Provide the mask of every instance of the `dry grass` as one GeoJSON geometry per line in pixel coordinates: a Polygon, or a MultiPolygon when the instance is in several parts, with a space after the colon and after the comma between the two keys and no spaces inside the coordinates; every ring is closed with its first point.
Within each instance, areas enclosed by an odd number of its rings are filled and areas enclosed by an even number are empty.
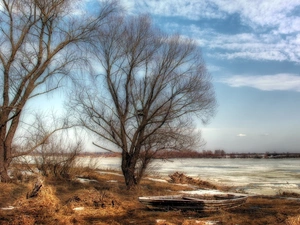
{"type": "Polygon", "coordinates": [[[246,204],[238,208],[219,212],[211,214],[205,214],[200,212],[188,211],[184,212],[180,211],[152,211],[148,210],[141,204],[137,200],[138,196],[149,195],[155,195],[176,194],[178,191],[192,189],[186,186],[154,181],[145,179],[137,189],[132,191],[127,191],[123,179],[119,174],[101,173],[90,170],[82,173],[82,177],[93,179],[93,182],[85,183],[81,183],[77,181],[67,181],[54,178],[47,178],[39,194],[36,198],[26,199],[26,193],[30,191],[35,182],[23,183],[0,184],[0,207],[6,207],[12,205],[17,208],[13,210],[0,210],[0,224],[7,225],[14,225],[21,224],[30,225],[37,224],[62,225],[81,224],[79,225],[92,224],[104,225],[107,224],[117,225],[124,224],[155,224],[166,225],[181,224],[179,225],[210,224],[205,221],[219,221],[214,224],[234,225],[232,224],[246,225],[273,224],[271,225],[281,224],[294,225],[299,224],[300,217],[299,215],[300,201],[276,198],[256,197],[249,198],[246,204]],[[77,208],[82,210],[73,210],[77,208]]]}
{"type": "Polygon", "coordinates": [[[196,186],[202,189],[216,189],[222,191],[226,191],[230,190],[230,187],[224,186],[219,186],[210,182],[195,178],[190,177],[185,175],[185,174],[177,172],[176,172],[173,174],[168,176],[172,179],[170,181],[171,183],[182,184],[188,184],[196,186]]]}
{"type": "Polygon", "coordinates": [[[28,190],[28,185],[24,184],[5,183],[0,183],[0,207],[6,207],[13,204],[14,202],[23,196],[26,196],[27,188],[28,190]]]}
{"type": "Polygon", "coordinates": [[[300,215],[296,216],[288,218],[287,223],[287,225],[299,225],[300,223],[300,215]]]}

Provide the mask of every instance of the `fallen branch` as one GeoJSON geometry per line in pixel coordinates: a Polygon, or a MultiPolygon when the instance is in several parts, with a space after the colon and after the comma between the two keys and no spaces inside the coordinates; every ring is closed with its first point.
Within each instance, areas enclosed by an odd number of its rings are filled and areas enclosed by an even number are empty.
{"type": "Polygon", "coordinates": [[[31,192],[27,193],[26,197],[28,198],[26,199],[31,198],[37,197],[40,190],[42,186],[42,182],[43,183],[41,179],[39,178],[35,184],[34,187],[31,192]]]}

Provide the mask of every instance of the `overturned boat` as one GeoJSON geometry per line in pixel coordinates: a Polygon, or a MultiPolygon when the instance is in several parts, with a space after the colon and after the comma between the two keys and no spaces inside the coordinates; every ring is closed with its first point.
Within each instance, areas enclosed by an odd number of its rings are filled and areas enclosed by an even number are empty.
{"type": "Polygon", "coordinates": [[[139,197],[139,201],[144,204],[150,209],[159,210],[175,210],[173,209],[182,210],[194,210],[199,211],[212,212],[217,211],[221,209],[228,209],[240,206],[244,204],[247,199],[247,195],[231,194],[216,194],[212,195],[195,195],[191,196],[181,195],[157,196],[139,197]]]}

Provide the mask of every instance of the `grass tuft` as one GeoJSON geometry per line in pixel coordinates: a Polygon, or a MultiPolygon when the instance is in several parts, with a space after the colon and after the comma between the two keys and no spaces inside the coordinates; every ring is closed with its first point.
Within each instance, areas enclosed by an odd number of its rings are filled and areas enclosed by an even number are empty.
{"type": "MultiPolygon", "coordinates": [[[[106,171],[99,171],[91,170],[83,170],[76,176],[86,178],[82,184],[81,179],[65,180],[50,176],[44,178],[43,186],[36,197],[27,199],[25,194],[32,190],[35,182],[33,178],[29,178],[29,182],[12,183],[8,184],[0,183],[0,207],[15,206],[13,210],[0,210],[0,224],[7,225],[21,224],[30,225],[36,224],[63,225],[79,224],[81,225],[96,224],[100,225],[109,224],[115,225],[126,224],[180,224],[184,225],[197,224],[210,224],[205,221],[216,221],[216,224],[245,224],[249,225],[266,224],[281,224],[294,225],[299,224],[300,216],[299,215],[300,201],[293,199],[278,197],[250,197],[244,206],[227,210],[221,210],[216,213],[204,213],[193,211],[150,211],[138,201],[138,196],[165,195],[172,195],[184,190],[193,190],[194,187],[200,188],[202,183],[197,179],[192,179],[185,178],[193,185],[179,185],[175,183],[162,182],[148,179],[143,179],[139,187],[134,190],[127,191],[123,178],[118,172],[106,171]]],[[[219,189],[217,185],[214,186],[219,189]]]]}
{"type": "Polygon", "coordinates": [[[292,217],[289,217],[286,223],[288,225],[299,225],[300,223],[300,215],[292,217]]]}

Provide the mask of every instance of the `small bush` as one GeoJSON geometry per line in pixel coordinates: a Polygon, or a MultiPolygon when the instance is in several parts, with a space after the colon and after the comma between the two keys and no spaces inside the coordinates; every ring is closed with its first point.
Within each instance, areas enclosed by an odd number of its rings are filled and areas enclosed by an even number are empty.
{"type": "Polygon", "coordinates": [[[195,179],[185,175],[185,174],[177,172],[176,172],[168,177],[172,178],[171,179],[171,183],[187,184],[196,185],[204,189],[217,189],[217,186],[206,181],[203,181],[199,179],[195,179]]]}
{"type": "Polygon", "coordinates": [[[62,139],[58,141],[53,139],[48,142],[48,143],[43,145],[35,151],[36,154],[35,159],[35,163],[37,168],[44,177],[53,176],[57,178],[71,179],[75,176],[76,160],[82,148],[81,143],[78,143],[74,145],[70,144],[66,144],[62,139]]]}

